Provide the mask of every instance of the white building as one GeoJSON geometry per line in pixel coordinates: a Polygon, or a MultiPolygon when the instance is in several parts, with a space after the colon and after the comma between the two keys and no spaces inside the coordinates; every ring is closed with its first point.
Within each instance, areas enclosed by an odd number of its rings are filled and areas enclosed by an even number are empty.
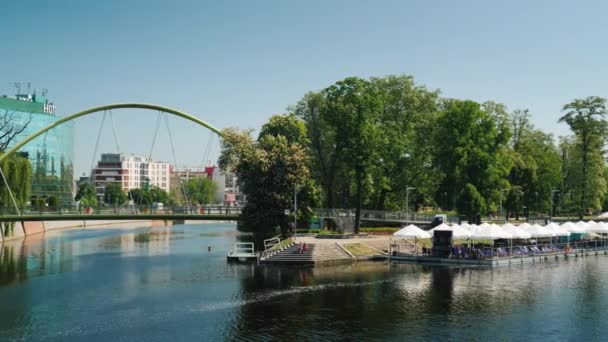
{"type": "Polygon", "coordinates": [[[126,154],[113,154],[107,153],[101,155],[101,159],[92,172],[92,178],[97,190],[97,194],[103,194],[106,185],[110,183],[121,183],[123,190],[128,191],[135,188],[144,188],[146,185],[150,187],[158,187],[168,192],[170,191],[170,171],[171,167],[169,163],[160,161],[155,161],[150,158],[141,156],[126,154]]]}

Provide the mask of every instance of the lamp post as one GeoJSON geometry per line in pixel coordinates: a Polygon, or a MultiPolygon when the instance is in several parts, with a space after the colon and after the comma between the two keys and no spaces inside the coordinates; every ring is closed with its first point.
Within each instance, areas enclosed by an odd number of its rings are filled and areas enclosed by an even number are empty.
{"type": "Polygon", "coordinates": [[[294,237],[294,241],[296,240],[297,230],[297,185],[294,185],[294,232],[293,230],[294,237]]]}
{"type": "MultiPolygon", "coordinates": [[[[499,214],[500,216],[504,216],[503,212],[502,199],[503,191],[509,191],[509,189],[501,189],[500,192],[500,199],[499,210],[499,214]]],[[[506,217],[505,219],[505,223],[507,221],[506,217]]]]}
{"type": "Polygon", "coordinates": [[[416,189],[413,187],[406,187],[406,225],[408,224],[409,212],[409,191],[416,189]]]}
{"type": "Polygon", "coordinates": [[[554,195],[555,193],[559,193],[561,191],[556,189],[551,191],[551,201],[550,220],[552,220],[552,218],[554,215],[554,199],[553,201],[554,195]]]}

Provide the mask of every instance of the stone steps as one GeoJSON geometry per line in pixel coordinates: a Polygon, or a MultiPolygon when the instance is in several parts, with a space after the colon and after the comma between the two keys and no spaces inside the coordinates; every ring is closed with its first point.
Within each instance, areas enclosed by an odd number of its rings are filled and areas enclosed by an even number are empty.
{"type": "Polygon", "coordinates": [[[281,251],[260,259],[260,263],[275,263],[298,264],[310,264],[338,261],[353,260],[353,258],[347,253],[336,243],[332,244],[308,244],[306,253],[299,254],[298,251],[299,245],[293,245],[281,251]]]}

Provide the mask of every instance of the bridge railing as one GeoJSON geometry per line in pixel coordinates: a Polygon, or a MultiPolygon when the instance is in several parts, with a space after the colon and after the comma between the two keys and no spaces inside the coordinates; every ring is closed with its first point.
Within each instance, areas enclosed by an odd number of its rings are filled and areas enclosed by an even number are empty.
{"type": "Polygon", "coordinates": [[[99,206],[87,208],[74,206],[53,207],[43,206],[28,206],[21,208],[18,213],[15,208],[8,206],[6,207],[0,206],[0,216],[13,216],[17,215],[32,216],[47,216],[70,215],[148,215],[152,214],[165,215],[173,215],[171,214],[181,215],[240,215],[241,211],[241,207],[233,206],[215,206],[211,205],[205,206],[160,206],[134,205],[113,206],[99,206]]]}
{"type": "MultiPolygon", "coordinates": [[[[411,212],[407,213],[404,211],[391,211],[369,210],[361,210],[361,218],[365,220],[391,221],[410,222],[431,222],[435,216],[435,214],[414,213],[411,212]]],[[[349,217],[355,218],[355,209],[316,209],[314,214],[320,217],[332,217],[343,219],[349,217]]],[[[458,223],[459,221],[458,217],[454,216],[448,216],[448,223],[458,223]]]]}

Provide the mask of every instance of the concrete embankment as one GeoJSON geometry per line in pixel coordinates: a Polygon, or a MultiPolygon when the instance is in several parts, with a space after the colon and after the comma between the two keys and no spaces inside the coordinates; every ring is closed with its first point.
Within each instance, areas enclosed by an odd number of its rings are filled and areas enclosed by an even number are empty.
{"type": "Polygon", "coordinates": [[[172,225],[173,221],[155,220],[72,220],[68,221],[32,221],[0,222],[0,241],[6,241],[18,239],[42,233],[53,230],[75,228],[131,228],[172,225]]]}

